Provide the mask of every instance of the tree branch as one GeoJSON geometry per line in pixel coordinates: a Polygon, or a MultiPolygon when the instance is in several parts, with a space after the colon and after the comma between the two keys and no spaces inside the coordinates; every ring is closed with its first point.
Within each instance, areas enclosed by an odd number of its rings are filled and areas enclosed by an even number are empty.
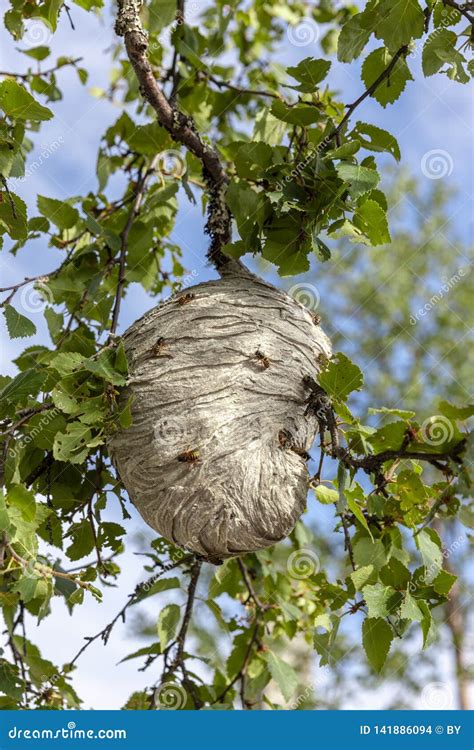
{"type": "MultiPolygon", "coordinates": [[[[38,576],[53,577],[67,580],[73,583],[83,589],[97,593],[97,590],[90,584],[71,574],[62,572],[41,563],[34,561],[33,566],[33,570],[38,576]]],[[[13,548],[9,541],[5,544],[12,558],[21,565],[22,568],[29,568],[33,559],[27,560],[18,554],[13,548]]]]}
{"type": "Polygon", "coordinates": [[[328,137],[328,141],[335,137],[337,137],[346,123],[350,118],[355,110],[364,100],[375,92],[383,81],[388,78],[400,58],[408,53],[408,48],[405,44],[395,53],[391,61],[388,65],[377,78],[356,101],[349,105],[347,105],[347,111],[343,118],[337,127],[332,131],[328,137]]]}
{"type": "Polygon", "coordinates": [[[225,195],[228,178],[216,149],[204,142],[196,127],[192,117],[185,115],[169,102],[156,80],[147,56],[148,46],[148,35],[144,30],[139,16],[143,0],[118,0],[118,13],[115,29],[117,35],[124,37],[127,54],[139,82],[141,92],[156,113],[159,122],[168,132],[174,141],[181,144],[201,161],[203,168],[203,176],[207,185],[209,197],[206,231],[210,236],[211,240],[208,257],[220,273],[243,267],[240,263],[224,255],[221,248],[231,240],[231,215],[226,203],[225,195]]]}
{"type": "Polygon", "coordinates": [[[169,672],[174,672],[179,666],[183,675],[183,684],[185,688],[190,694],[196,709],[200,709],[203,705],[196,691],[195,687],[188,674],[185,662],[185,646],[186,638],[191,619],[195,597],[197,584],[202,566],[202,562],[195,558],[191,570],[191,576],[188,591],[186,606],[182,624],[176,639],[177,646],[177,651],[173,661],[169,668],[169,672]]]}

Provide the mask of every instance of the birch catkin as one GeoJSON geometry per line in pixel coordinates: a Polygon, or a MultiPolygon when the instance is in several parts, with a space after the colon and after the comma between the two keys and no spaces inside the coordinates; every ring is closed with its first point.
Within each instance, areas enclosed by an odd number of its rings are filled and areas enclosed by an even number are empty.
{"type": "Polygon", "coordinates": [[[316,417],[305,414],[306,391],[302,377],[318,372],[320,358],[330,356],[330,342],[307,310],[291,297],[249,273],[238,272],[187,289],[139,319],[123,336],[131,375],[123,397],[132,397],[133,426],[114,435],[109,444],[111,457],[131,498],[146,522],[164,537],[212,562],[270,546],[288,535],[305,507],[308,475],[304,452],[310,449],[317,431],[316,417]]]}

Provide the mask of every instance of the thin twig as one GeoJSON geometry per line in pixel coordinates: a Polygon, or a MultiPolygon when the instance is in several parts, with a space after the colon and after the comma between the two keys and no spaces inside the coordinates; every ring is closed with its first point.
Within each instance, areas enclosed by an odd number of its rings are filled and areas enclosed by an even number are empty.
{"type": "Polygon", "coordinates": [[[260,600],[256,593],[252,583],[249,575],[248,570],[241,558],[237,558],[237,563],[240,570],[242,574],[242,577],[248,590],[250,598],[253,600],[258,610],[265,611],[274,606],[272,605],[263,604],[260,600]]]}
{"type": "Polygon", "coordinates": [[[347,106],[347,111],[340,123],[330,134],[327,138],[328,141],[335,137],[337,137],[346,123],[350,118],[355,110],[366,98],[375,93],[375,92],[383,81],[388,78],[398,61],[402,56],[406,55],[408,51],[408,47],[404,45],[395,53],[391,61],[388,65],[376,79],[355,102],[347,106]]]}
{"type": "MultiPolygon", "coordinates": [[[[33,570],[39,576],[59,578],[67,580],[81,588],[92,592],[95,589],[90,584],[73,575],[59,571],[41,563],[34,561],[33,564],[33,570]]],[[[30,568],[32,560],[27,560],[18,554],[13,548],[11,544],[7,542],[7,547],[12,558],[21,565],[22,568],[30,568]]]]}
{"type": "Polygon", "coordinates": [[[79,57],[78,58],[70,59],[66,62],[64,62],[60,65],[57,65],[44,71],[33,71],[26,73],[20,73],[4,71],[0,71],[0,76],[16,78],[19,78],[23,80],[27,80],[31,77],[39,77],[49,75],[56,72],[62,68],[70,65],[74,66],[78,63],[84,58],[79,57]]]}
{"type": "Polygon", "coordinates": [[[124,290],[126,267],[126,261],[128,249],[128,242],[129,234],[135,219],[139,212],[145,193],[147,183],[149,179],[153,174],[160,155],[156,155],[152,160],[149,167],[141,177],[136,187],[135,198],[131,208],[124,228],[121,233],[120,239],[121,245],[119,264],[119,275],[112,317],[109,340],[116,332],[119,320],[120,308],[124,290]]]}
{"type": "Polygon", "coordinates": [[[228,82],[218,78],[209,73],[208,73],[206,77],[220,88],[226,88],[240,95],[252,95],[273,98],[273,99],[282,100],[282,96],[279,94],[259,89],[245,88],[228,82]]]}
{"type": "Polygon", "coordinates": [[[474,17],[468,12],[468,8],[472,7],[472,3],[460,4],[452,0],[443,0],[443,4],[446,6],[449,6],[457,10],[461,14],[468,20],[470,24],[474,25],[474,17]]]}
{"type": "Polygon", "coordinates": [[[64,666],[69,668],[73,666],[92,643],[101,638],[105,646],[116,623],[121,619],[125,623],[126,613],[128,608],[137,602],[142,591],[147,586],[152,586],[158,576],[170,571],[194,559],[193,555],[190,554],[185,556],[171,566],[164,566],[160,573],[153,576],[144,583],[138,584],[133,592],[129,594],[128,599],[124,606],[119,610],[115,616],[106,626],[93,636],[89,636],[85,638],[86,642],[76,653],[74,657],[64,666]]]}
{"type": "Polygon", "coordinates": [[[183,684],[190,694],[193,702],[196,709],[200,709],[203,705],[196,691],[195,686],[188,674],[185,662],[185,644],[187,634],[191,620],[197,585],[202,565],[201,561],[195,559],[191,569],[191,574],[183,620],[181,627],[176,639],[177,647],[177,651],[172,663],[169,668],[169,672],[174,672],[177,668],[181,669],[183,676],[183,684]]]}
{"type": "Polygon", "coordinates": [[[233,678],[215,700],[214,703],[222,702],[227,693],[242,676],[245,672],[248,666],[252,652],[253,647],[257,639],[259,625],[257,617],[255,619],[255,623],[252,635],[246,649],[241,667],[233,678]]]}

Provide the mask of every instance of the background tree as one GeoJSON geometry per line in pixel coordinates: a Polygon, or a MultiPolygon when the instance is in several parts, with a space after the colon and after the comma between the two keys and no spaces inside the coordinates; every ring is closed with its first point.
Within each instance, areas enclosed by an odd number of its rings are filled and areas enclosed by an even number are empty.
{"type": "MultiPolygon", "coordinates": [[[[2,180],[0,227],[14,256],[29,242],[42,238],[63,255],[61,264],[49,273],[2,289],[5,318],[11,338],[33,336],[35,324],[23,312],[25,291],[34,287],[41,296],[52,345],[27,347],[17,360],[18,376],[1,379],[4,495],[0,512],[2,539],[2,604],[9,657],[1,660],[2,707],[62,707],[80,705],[70,677],[85,649],[100,639],[106,643],[116,625],[145,600],[169,592],[156,620],[158,637],[128,658],[140,658],[150,677],[143,691],[132,696],[126,707],[231,708],[277,705],[267,686],[275,681],[285,702],[297,708],[312,700],[287,654],[295,637],[308,643],[336,676],[354,642],[354,621],[371,670],[378,672],[404,657],[395,645],[418,627],[425,648],[434,641],[436,613],[444,604],[458,659],[460,694],[466,675],[452,595],[454,562],[445,566],[440,532],[456,523],[470,523],[467,420],[473,412],[461,391],[466,363],[463,347],[446,354],[444,342],[459,334],[457,315],[413,288],[413,271],[437,292],[434,256],[446,272],[450,294],[463,313],[464,275],[443,245],[415,254],[408,274],[405,261],[409,236],[391,238],[386,213],[394,198],[382,192],[374,152],[401,159],[397,140],[387,132],[355,118],[370,96],[383,106],[395,103],[411,80],[410,55],[421,46],[424,75],[442,74],[464,84],[473,68],[468,60],[474,17],[468,6],[451,2],[368,2],[362,10],[321,1],[311,11],[311,18],[324,27],[321,58],[308,57],[286,69],[272,59],[289,13],[296,30],[310,19],[302,2],[289,10],[271,2],[213,4],[189,23],[183,4],[151,2],[142,9],[139,0],[123,0],[118,7],[117,33],[125,38],[114,46],[110,89],[101,95],[123,103],[123,113],[104,135],[97,161],[98,191],[61,201],[39,195],[36,215],[27,215],[25,203],[10,187],[11,179],[29,173],[28,152],[41,124],[53,117],[62,68],[73,66],[82,85],[87,81],[86,62],[62,57],[49,64],[50,48],[42,44],[22,50],[31,61],[24,71],[4,71],[0,91],[0,165],[2,180]],[[308,271],[312,256],[323,262],[313,289],[324,293],[324,322],[342,351],[329,362],[318,382],[329,400],[313,405],[321,416],[321,456],[314,468],[312,491],[331,518],[333,530],[325,541],[301,521],[287,543],[201,573],[197,562],[162,539],[152,541],[146,564],[147,575],[106,627],[89,638],[65,666],[44,660],[26,632],[28,620],[48,617],[52,596],[63,597],[70,610],[80,606],[87,595],[101,598],[118,573],[129,514],[125,492],[110,466],[105,446],[107,436],[130,423],[129,408],[119,408],[117,397],[128,369],[118,332],[127,290],[136,282],[153,296],[166,295],[186,279],[181,249],[171,237],[179,206],[178,196],[203,203],[210,240],[209,259],[218,269],[250,252],[275,265],[281,277],[308,271]],[[325,81],[335,52],[341,64],[363,57],[361,95],[347,106],[325,81]],[[195,604],[202,601],[223,631],[217,647],[208,616],[195,618],[196,650],[187,645],[195,604]],[[440,348],[449,364],[447,384],[429,364],[440,348]],[[352,253],[339,260],[340,237],[356,242],[352,253]],[[369,275],[372,268],[391,291],[382,297],[369,275]],[[124,522],[109,521],[106,511],[115,502],[124,522]],[[397,257],[397,288],[390,273],[397,257]],[[379,410],[362,422],[369,406],[379,410]],[[434,309],[419,314],[427,300],[434,309]],[[379,358],[381,336],[387,345],[379,358]]],[[[54,31],[67,6],[48,0],[13,4],[5,16],[5,27],[20,42],[31,21],[54,31]]],[[[430,232],[426,217],[442,198],[416,196],[424,205],[420,235],[430,232]]],[[[77,0],[82,9],[97,11],[102,2],[77,0]]],[[[444,221],[436,211],[430,221],[444,221]]]]}

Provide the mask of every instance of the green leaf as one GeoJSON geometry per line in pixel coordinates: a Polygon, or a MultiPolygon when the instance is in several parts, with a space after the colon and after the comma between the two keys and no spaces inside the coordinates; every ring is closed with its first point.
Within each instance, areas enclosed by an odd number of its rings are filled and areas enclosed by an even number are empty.
{"type": "Polygon", "coordinates": [[[157,34],[166,26],[172,23],[175,18],[177,5],[176,0],[152,0],[149,9],[149,29],[152,34],[157,34]]]}
{"type": "Polygon", "coordinates": [[[387,450],[399,450],[405,438],[407,431],[407,425],[406,421],[395,421],[387,424],[377,430],[367,438],[375,452],[381,452],[387,450]]]}
{"type": "Polygon", "coordinates": [[[330,62],[324,59],[304,58],[297,66],[287,68],[287,73],[292,77],[298,81],[300,85],[296,87],[299,91],[306,93],[311,93],[315,92],[319,84],[327,75],[331,66],[330,62]]]}
{"type": "Polygon", "coordinates": [[[2,658],[0,661],[0,691],[4,694],[9,696],[15,700],[21,701],[23,697],[23,682],[20,678],[18,672],[18,668],[14,666],[2,658]]]}
{"type": "Polygon", "coordinates": [[[416,543],[422,557],[424,568],[425,568],[424,579],[427,583],[432,583],[438,576],[442,569],[443,556],[440,539],[434,530],[428,528],[423,530],[415,536],[416,543]]]}
{"type": "Polygon", "coordinates": [[[21,314],[11,305],[7,304],[3,310],[8,331],[10,338],[22,338],[31,336],[36,333],[36,327],[33,322],[21,314]]]}
{"type": "Polygon", "coordinates": [[[385,130],[370,124],[358,121],[354,129],[351,134],[351,138],[356,138],[365,149],[377,152],[388,152],[394,157],[396,161],[400,161],[401,156],[399,146],[395,137],[385,130]]]}
{"type": "Polygon", "coordinates": [[[66,549],[66,553],[69,559],[73,561],[78,560],[86,556],[94,549],[95,543],[94,534],[90,523],[88,519],[84,519],[84,520],[73,525],[70,530],[69,535],[72,540],[72,544],[66,549]]]}
{"type": "Polygon", "coordinates": [[[333,666],[337,661],[340,655],[336,647],[337,634],[341,621],[339,617],[332,615],[331,618],[332,628],[330,632],[324,633],[314,633],[313,640],[315,649],[320,656],[320,666],[324,666],[326,665],[333,666]]]}
{"type": "Polygon", "coordinates": [[[54,116],[51,110],[39,104],[23,86],[15,81],[9,79],[0,83],[0,107],[6,114],[14,120],[21,120],[42,121],[51,119],[54,116]]]}
{"type": "Polygon", "coordinates": [[[406,619],[410,621],[416,621],[421,622],[424,616],[418,605],[417,601],[413,598],[407,589],[400,610],[400,616],[402,619],[406,619]]]}
{"type": "Polygon", "coordinates": [[[385,211],[381,208],[380,204],[373,200],[366,200],[357,206],[353,219],[353,224],[363,232],[368,239],[371,245],[375,246],[389,243],[391,240],[385,211]]]}
{"type": "Polygon", "coordinates": [[[271,112],[276,118],[290,124],[305,127],[320,121],[323,116],[316,106],[302,103],[292,106],[290,106],[279,100],[275,100],[272,105],[271,112]]]}
{"type": "Polygon", "coordinates": [[[424,14],[417,0],[382,0],[378,8],[378,13],[379,19],[375,27],[375,33],[376,37],[383,40],[388,49],[395,52],[401,47],[408,44],[412,39],[421,37],[423,33],[425,20],[424,14]]]}
{"type": "Polygon", "coordinates": [[[88,443],[92,436],[90,428],[78,421],[67,424],[66,431],[57,433],[54,441],[53,450],[53,455],[56,460],[80,464],[84,461],[89,452],[88,443]]]}
{"type": "Polygon", "coordinates": [[[362,526],[363,526],[368,533],[371,539],[373,540],[372,533],[365,517],[361,509],[357,503],[355,498],[350,491],[346,491],[345,495],[348,507],[362,526]]]}
{"type": "Polygon", "coordinates": [[[368,410],[368,414],[384,414],[391,415],[399,417],[403,419],[410,419],[415,416],[415,412],[413,411],[397,409],[387,408],[388,407],[374,408],[370,407],[368,410]]]}
{"type": "Polygon", "coordinates": [[[333,489],[329,488],[324,485],[318,485],[314,490],[317,499],[320,503],[325,504],[330,504],[337,503],[339,495],[337,491],[333,489]]]}
{"type": "Polygon", "coordinates": [[[22,50],[18,50],[23,54],[28,56],[36,60],[41,61],[45,59],[49,56],[50,52],[50,48],[48,46],[40,45],[41,46],[34,47],[30,49],[22,50]]]}
{"type": "Polygon", "coordinates": [[[362,590],[367,584],[371,583],[375,583],[377,576],[375,569],[373,565],[368,565],[359,568],[351,573],[350,576],[357,591],[362,590]]]}
{"type": "Polygon", "coordinates": [[[363,383],[363,376],[361,370],[345,355],[341,353],[336,353],[324,371],[318,377],[319,383],[329,396],[339,400],[345,401],[350,393],[361,388],[363,383]]]}
{"type": "Polygon", "coordinates": [[[358,57],[366,45],[372,33],[372,29],[368,27],[365,14],[359,13],[350,18],[342,28],[338,39],[337,56],[339,61],[349,63],[358,57]]]}
{"type": "Polygon", "coordinates": [[[170,642],[176,639],[178,624],[181,616],[180,611],[180,607],[176,604],[169,604],[161,611],[158,618],[157,627],[161,650],[163,651],[170,642]]]}
{"type": "Polygon", "coordinates": [[[466,406],[459,407],[447,401],[441,400],[438,405],[440,412],[445,416],[449,418],[454,420],[458,419],[463,421],[474,415],[474,404],[470,404],[466,406]]]}
{"type": "MultiPolygon", "coordinates": [[[[405,88],[407,81],[413,80],[405,59],[399,58],[396,63],[389,76],[379,84],[372,95],[383,107],[394,102],[398,99],[405,88]]],[[[375,50],[367,57],[362,66],[362,79],[367,88],[371,87],[381,74],[388,66],[392,58],[388,50],[382,47],[375,50]]]]}
{"type": "Polygon", "coordinates": [[[28,396],[35,396],[46,378],[46,373],[31,369],[27,369],[20,373],[5,385],[0,392],[0,399],[9,400],[14,403],[20,403],[28,396]]]}
{"type": "Polygon", "coordinates": [[[272,677],[275,681],[280,689],[285,701],[290,701],[298,685],[298,675],[294,669],[276,654],[272,651],[267,651],[264,655],[272,677]]]}
{"type": "Polygon", "coordinates": [[[351,196],[355,199],[376,187],[380,178],[378,173],[374,170],[360,165],[343,162],[337,166],[337,172],[340,178],[349,184],[349,191],[351,196]]]}
{"type": "MultiPolygon", "coordinates": [[[[125,385],[126,379],[123,374],[116,369],[115,364],[115,354],[111,349],[106,349],[99,354],[99,355],[84,361],[83,365],[85,369],[90,371],[107,381],[115,385],[125,385]]],[[[119,360],[119,366],[122,364],[119,360]]]]}
{"type": "Polygon", "coordinates": [[[6,230],[12,239],[22,241],[26,239],[27,235],[27,214],[25,202],[18,196],[14,193],[10,191],[9,195],[0,190],[0,234],[3,234],[6,230]],[[13,211],[12,202],[14,207],[13,211]]]}
{"type": "Polygon", "coordinates": [[[362,593],[368,607],[368,617],[372,618],[387,617],[393,610],[393,598],[396,594],[395,590],[390,587],[379,583],[372,585],[366,585],[363,589],[362,593]]]}
{"type": "Polygon", "coordinates": [[[372,619],[368,618],[364,620],[362,628],[362,640],[365,652],[369,662],[376,672],[380,672],[384,665],[393,639],[392,629],[384,619],[378,618],[372,619]]]}
{"type": "Polygon", "coordinates": [[[386,558],[387,556],[385,548],[381,540],[377,539],[373,542],[367,537],[363,537],[354,544],[353,549],[354,559],[357,565],[364,567],[369,565],[373,565],[375,569],[380,570],[386,562],[386,558]]]}
{"type": "Polygon", "coordinates": [[[418,602],[418,606],[422,613],[423,617],[421,621],[421,627],[423,635],[423,649],[435,642],[437,634],[436,626],[432,619],[431,611],[428,605],[425,601],[420,599],[418,602]]]}
{"type": "Polygon", "coordinates": [[[121,663],[138,658],[145,656],[154,655],[158,655],[162,652],[160,646],[157,642],[149,646],[143,647],[121,659],[119,663],[121,663]]]}
{"type": "Polygon", "coordinates": [[[60,375],[65,376],[81,370],[85,357],[77,352],[61,352],[53,357],[50,362],[50,366],[56,370],[60,375]]]}
{"type": "Polygon", "coordinates": [[[7,499],[8,503],[16,507],[20,510],[22,516],[25,521],[34,521],[36,514],[36,506],[34,494],[25,487],[21,485],[14,485],[8,490],[7,499]]]}
{"type": "Polygon", "coordinates": [[[411,578],[410,572],[401,561],[394,557],[392,557],[387,564],[380,571],[379,577],[383,584],[388,585],[397,590],[405,590],[411,578]]]}
{"type": "Polygon", "coordinates": [[[468,83],[469,77],[464,70],[465,58],[456,47],[458,40],[457,34],[453,31],[446,29],[438,29],[430,35],[425,43],[422,55],[422,65],[425,76],[430,76],[440,71],[444,65],[448,66],[447,72],[449,76],[462,83],[468,83]]]}
{"type": "Polygon", "coordinates": [[[282,141],[286,131],[286,127],[284,123],[273,115],[269,108],[263,108],[256,114],[255,119],[254,130],[252,136],[252,140],[257,141],[261,141],[272,146],[279,145],[282,141]]]}
{"type": "Polygon", "coordinates": [[[447,596],[457,579],[456,575],[452,574],[445,570],[442,570],[436,577],[433,581],[433,587],[437,593],[443,596],[447,596]]]}
{"type": "Polygon", "coordinates": [[[66,202],[46,197],[39,195],[37,199],[37,205],[40,213],[54,223],[59,229],[63,230],[71,228],[79,221],[79,214],[77,210],[66,202]]]}

